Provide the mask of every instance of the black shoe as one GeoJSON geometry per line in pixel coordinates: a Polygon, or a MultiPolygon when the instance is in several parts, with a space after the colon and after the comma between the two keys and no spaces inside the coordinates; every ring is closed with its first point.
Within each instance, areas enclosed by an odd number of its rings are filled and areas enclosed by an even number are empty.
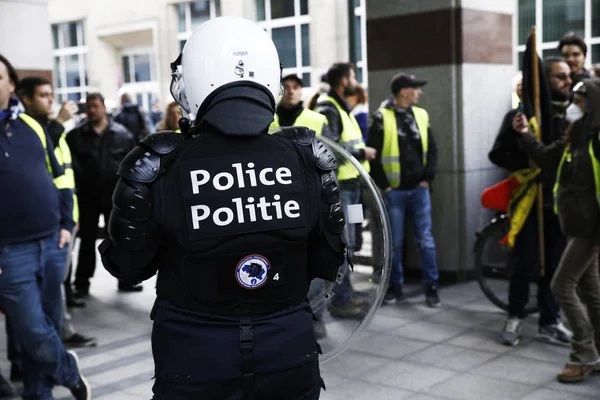
{"type": "Polygon", "coordinates": [[[13,362],[12,364],[11,362],[11,367],[10,378],[11,382],[22,382],[23,380],[23,374],[22,367],[18,364],[13,362]]]}
{"type": "Polygon", "coordinates": [[[73,297],[77,299],[80,299],[89,297],[89,287],[84,288],[82,287],[75,287],[73,293],[73,297]]]}
{"type": "Polygon", "coordinates": [[[76,298],[74,294],[70,296],[67,296],[66,303],[67,307],[72,308],[81,308],[86,307],[86,303],[80,298],[77,297],[76,298]]]}
{"type": "Polygon", "coordinates": [[[398,284],[390,284],[386,293],[383,302],[386,304],[393,304],[402,299],[403,295],[403,289],[402,285],[398,284]]]}
{"type": "Polygon", "coordinates": [[[93,337],[87,337],[79,333],[76,333],[68,338],[61,340],[66,348],[79,348],[92,347],[97,346],[97,339],[93,337]]]}
{"type": "Polygon", "coordinates": [[[0,376],[0,399],[10,399],[14,397],[15,395],[15,391],[12,385],[8,382],[6,380],[1,374],[0,376]]]}
{"type": "Polygon", "coordinates": [[[328,309],[329,313],[334,317],[341,318],[354,319],[361,320],[364,316],[366,314],[364,305],[357,299],[351,299],[344,304],[337,306],[329,304],[328,309]]]}
{"type": "Polygon", "coordinates": [[[67,352],[74,358],[77,368],[79,376],[78,384],[68,388],[75,399],[76,400],[91,400],[91,389],[89,384],[86,379],[83,375],[80,368],[79,361],[78,357],[76,353],[72,351],[67,352]]]}
{"type": "Polygon", "coordinates": [[[432,285],[427,288],[426,293],[426,300],[427,306],[432,308],[436,308],[440,307],[441,303],[439,298],[438,291],[436,286],[432,285]]]}
{"type": "Polygon", "coordinates": [[[135,285],[127,283],[121,282],[119,282],[118,289],[121,292],[139,292],[143,291],[143,286],[141,285],[135,285]]]}

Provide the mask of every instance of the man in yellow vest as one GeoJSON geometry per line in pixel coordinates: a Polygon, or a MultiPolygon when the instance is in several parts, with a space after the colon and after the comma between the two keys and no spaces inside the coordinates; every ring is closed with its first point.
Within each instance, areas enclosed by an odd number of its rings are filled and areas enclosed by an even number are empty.
{"type": "Polygon", "coordinates": [[[382,190],[392,230],[393,246],[393,258],[391,283],[384,299],[385,303],[393,303],[401,298],[404,280],[403,271],[403,253],[405,216],[408,212],[413,216],[416,239],[420,250],[420,261],[425,289],[427,305],[431,307],[438,307],[440,303],[437,287],[438,283],[438,273],[435,244],[431,229],[431,207],[429,187],[435,176],[437,165],[437,148],[429,126],[429,116],[425,110],[416,106],[422,93],[421,87],[427,83],[410,74],[398,73],[391,79],[391,91],[395,100],[385,105],[374,114],[368,137],[368,144],[377,150],[377,158],[371,162],[371,176],[382,190]]]}
{"type": "Polygon", "coordinates": [[[65,274],[65,264],[69,238],[61,222],[59,193],[53,180],[64,175],[63,170],[56,159],[50,139],[42,127],[34,118],[19,111],[17,100],[13,96],[18,80],[17,73],[7,59],[0,54],[0,193],[4,194],[0,211],[0,268],[2,275],[0,282],[0,308],[10,321],[12,333],[27,356],[23,358],[24,385],[23,398],[51,398],[54,385],[61,385],[69,388],[74,398],[78,400],[91,400],[91,388],[81,373],[76,353],[65,351],[59,333],[63,314],[61,284],[65,274]]]}
{"type": "MultiPolygon", "coordinates": [[[[85,305],[82,300],[72,296],[70,267],[68,261],[75,238],[75,228],[74,224],[78,222],[79,216],[77,201],[75,194],[75,184],[71,153],[66,141],[66,135],[63,123],[72,118],[77,111],[77,105],[71,101],[64,102],[55,120],[48,117],[53,113],[54,95],[53,89],[49,81],[40,77],[28,77],[20,80],[17,89],[17,93],[25,109],[26,114],[34,118],[46,131],[51,141],[57,161],[62,167],[64,174],[53,181],[59,190],[61,214],[61,229],[67,230],[64,234],[71,237],[69,248],[65,262],[68,270],[64,284],[66,305],[80,307],[85,305]]],[[[76,332],[71,322],[71,318],[65,307],[61,336],[64,344],[70,347],[88,347],[96,344],[96,339],[76,332]]]]}
{"type": "MultiPolygon", "coordinates": [[[[328,93],[321,96],[318,100],[315,111],[324,115],[328,122],[328,130],[324,135],[342,146],[359,161],[368,172],[369,168],[369,161],[375,158],[376,152],[374,148],[365,146],[361,130],[345,98],[346,94],[355,93],[354,88],[359,84],[356,80],[354,66],[350,63],[336,63],[327,71],[327,80],[331,87],[328,93]]],[[[339,291],[333,299],[330,313],[334,316],[345,318],[361,317],[363,310],[361,303],[354,295],[349,278],[349,273],[346,273],[339,291]]],[[[350,163],[344,163],[339,166],[337,173],[342,203],[345,207],[360,203],[360,186],[358,178],[359,173],[350,163]]],[[[356,228],[346,226],[346,233],[349,257],[352,257],[356,243],[356,228]]]]}
{"type": "Polygon", "coordinates": [[[315,131],[318,135],[322,135],[325,129],[325,136],[328,136],[327,127],[327,119],[323,115],[308,109],[304,108],[301,97],[302,95],[303,81],[297,75],[293,74],[283,78],[284,94],[282,99],[277,108],[274,120],[270,127],[269,132],[276,131],[279,127],[296,126],[301,126],[309,128],[315,131]]]}

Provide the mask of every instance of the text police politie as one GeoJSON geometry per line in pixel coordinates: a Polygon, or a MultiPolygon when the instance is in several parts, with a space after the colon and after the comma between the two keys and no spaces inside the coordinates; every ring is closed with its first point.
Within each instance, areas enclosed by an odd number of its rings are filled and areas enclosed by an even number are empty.
{"type": "Polygon", "coordinates": [[[306,193],[302,171],[298,165],[296,153],[291,151],[269,153],[261,153],[250,155],[234,155],[215,158],[196,159],[180,164],[180,170],[183,183],[188,231],[191,239],[199,239],[237,234],[298,227],[306,225],[306,193]]]}

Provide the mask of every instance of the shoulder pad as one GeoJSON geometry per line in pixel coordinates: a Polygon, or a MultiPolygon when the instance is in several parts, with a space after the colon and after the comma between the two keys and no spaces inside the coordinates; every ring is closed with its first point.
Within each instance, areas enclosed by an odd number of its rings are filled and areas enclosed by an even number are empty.
{"type": "Polygon", "coordinates": [[[312,142],[316,135],[315,131],[305,127],[299,127],[294,126],[290,127],[283,127],[275,134],[283,136],[292,140],[296,143],[300,145],[307,146],[312,142]]]}
{"type": "Polygon", "coordinates": [[[325,171],[329,171],[333,170],[337,168],[337,163],[332,151],[330,149],[325,143],[317,138],[315,138],[312,142],[313,153],[315,157],[315,161],[319,169],[325,171]]]}
{"type": "Polygon", "coordinates": [[[161,131],[156,133],[148,135],[143,139],[140,143],[149,148],[155,152],[161,155],[167,154],[171,152],[176,149],[179,144],[185,139],[185,137],[172,131],[161,131]]]}
{"type": "Polygon", "coordinates": [[[158,176],[160,168],[160,155],[140,145],[132,150],[122,161],[119,167],[117,174],[121,177],[136,182],[149,183],[154,181],[158,176]]]}

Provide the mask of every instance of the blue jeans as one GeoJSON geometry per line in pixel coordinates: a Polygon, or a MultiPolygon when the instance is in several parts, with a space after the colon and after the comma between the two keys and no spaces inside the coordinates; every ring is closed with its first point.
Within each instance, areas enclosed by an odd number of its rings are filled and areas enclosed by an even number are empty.
{"type": "Polygon", "coordinates": [[[436,259],[436,250],[432,232],[430,190],[419,186],[410,190],[393,190],[384,193],[384,199],[392,231],[393,252],[391,278],[389,282],[402,285],[404,281],[403,268],[403,254],[405,219],[407,212],[413,216],[416,239],[420,252],[420,260],[423,283],[427,286],[435,285],[438,281],[439,277],[436,259]]]}
{"type": "Polygon", "coordinates": [[[74,358],[65,351],[59,335],[63,315],[62,284],[64,278],[68,248],[58,249],[58,238],[58,233],[50,237],[29,242],[0,246],[0,305],[10,321],[12,333],[18,340],[24,372],[24,386],[23,399],[48,400],[53,399],[51,391],[54,385],[60,385],[70,387],[78,384],[79,374],[74,358]]]}

